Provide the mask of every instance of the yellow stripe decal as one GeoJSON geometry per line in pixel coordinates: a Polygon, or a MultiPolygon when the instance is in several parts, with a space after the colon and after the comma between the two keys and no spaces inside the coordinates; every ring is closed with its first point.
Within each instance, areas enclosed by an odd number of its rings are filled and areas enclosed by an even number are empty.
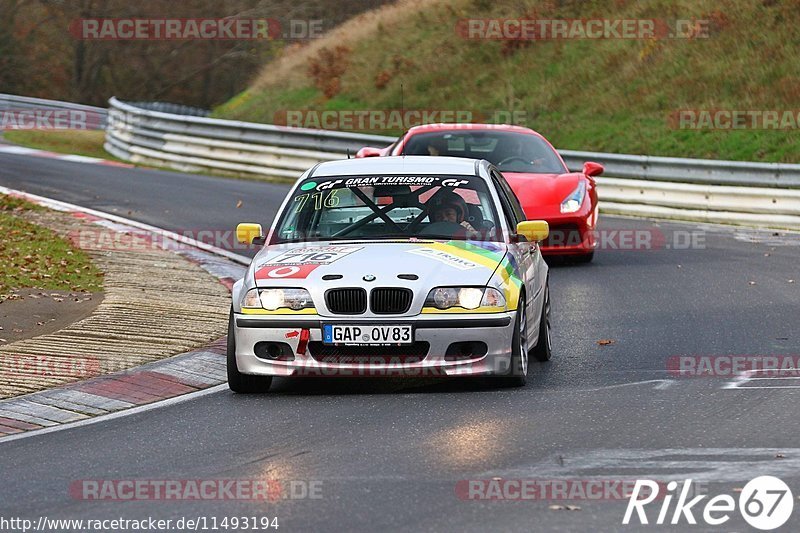
{"type": "Polygon", "coordinates": [[[276,310],[257,309],[249,308],[242,308],[240,313],[247,315],[299,315],[318,314],[315,308],[309,308],[295,311],[287,308],[283,308],[276,310]]]}
{"type": "Polygon", "coordinates": [[[487,256],[485,251],[466,243],[462,245],[458,246],[452,244],[436,242],[424,245],[426,247],[448,253],[486,267],[493,271],[496,269],[502,283],[504,294],[507,304],[509,310],[516,310],[520,294],[521,280],[512,265],[508,260],[508,254],[505,254],[498,269],[498,259],[503,256],[499,253],[491,254],[499,257],[497,259],[493,259],[487,256]],[[476,252],[465,248],[468,247],[475,248],[476,252]],[[476,251],[480,249],[482,253],[476,251]]]}

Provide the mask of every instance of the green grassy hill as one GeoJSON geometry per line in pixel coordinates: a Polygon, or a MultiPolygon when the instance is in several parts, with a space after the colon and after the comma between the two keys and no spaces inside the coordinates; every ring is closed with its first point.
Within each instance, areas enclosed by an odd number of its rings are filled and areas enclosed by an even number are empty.
{"type": "MultiPolygon", "coordinates": [[[[383,7],[350,20],[324,38],[302,47],[287,48],[281,57],[265,66],[249,89],[214,111],[220,117],[271,123],[288,110],[372,110],[401,109],[498,110],[523,111],[526,125],[546,135],[558,148],[626,153],[748,160],[800,162],[800,138],[797,126],[786,129],[690,130],[676,128],[670,117],[680,109],[800,110],[800,0],[610,0],[604,1],[416,0],[383,7]],[[708,21],[708,38],[590,39],[551,40],[522,43],[463,39],[455,29],[461,19],[494,17],[552,19],[699,19],[708,21]]],[[[399,134],[399,129],[374,133],[399,134]]]]}

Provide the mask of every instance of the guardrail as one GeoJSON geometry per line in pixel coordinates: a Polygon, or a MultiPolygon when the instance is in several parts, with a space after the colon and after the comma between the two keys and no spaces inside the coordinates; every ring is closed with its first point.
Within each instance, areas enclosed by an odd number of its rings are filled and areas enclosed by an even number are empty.
{"type": "MultiPolygon", "coordinates": [[[[606,165],[605,176],[598,179],[602,210],[609,213],[800,229],[800,164],[756,163],[611,154],[562,150],[561,154],[570,169],[579,170],[585,161],[592,160],[606,165]]],[[[115,156],[135,163],[152,164],[188,171],[207,171],[294,181],[304,170],[320,161],[343,158],[364,146],[386,146],[396,139],[392,137],[342,132],[314,130],[174,114],[143,108],[111,98],[105,148],[115,156]]]]}
{"type": "Polygon", "coordinates": [[[22,120],[26,124],[20,124],[16,129],[27,129],[28,123],[32,126],[30,129],[42,128],[41,121],[50,121],[50,127],[55,127],[56,124],[65,123],[70,129],[90,129],[97,130],[106,128],[108,111],[104,108],[75,103],[5,94],[0,94],[0,114],[3,114],[3,127],[22,120]],[[45,116],[46,112],[71,112],[62,117],[58,118],[58,122],[52,117],[45,116]],[[6,118],[8,113],[14,113],[15,116],[6,118]],[[23,117],[27,112],[30,117],[23,117]]]}

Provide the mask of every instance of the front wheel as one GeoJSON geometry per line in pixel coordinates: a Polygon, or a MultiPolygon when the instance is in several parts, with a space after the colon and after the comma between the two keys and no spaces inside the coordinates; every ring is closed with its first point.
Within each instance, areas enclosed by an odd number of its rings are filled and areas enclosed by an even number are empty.
{"type": "Polygon", "coordinates": [[[495,380],[500,386],[515,387],[520,387],[525,385],[527,381],[528,359],[528,342],[526,312],[526,305],[523,294],[518,303],[514,331],[512,338],[511,355],[510,365],[505,373],[495,378],[495,380]]]}
{"type": "Polygon", "coordinates": [[[236,349],[234,331],[234,319],[232,308],[229,317],[226,361],[228,384],[231,391],[238,393],[258,393],[268,391],[272,381],[272,376],[258,376],[243,374],[238,370],[235,353],[236,349]]]}

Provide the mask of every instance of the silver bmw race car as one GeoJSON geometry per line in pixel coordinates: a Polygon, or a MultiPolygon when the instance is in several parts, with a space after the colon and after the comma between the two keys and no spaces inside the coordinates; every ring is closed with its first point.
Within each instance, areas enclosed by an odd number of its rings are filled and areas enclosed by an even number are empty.
{"type": "Polygon", "coordinates": [[[253,260],[244,278],[234,285],[228,335],[227,368],[229,387],[236,392],[267,391],[273,376],[492,376],[505,385],[525,385],[529,356],[543,362],[551,358],[548,270],[537,244],[549,235],[546,221],[525,221],[525,214],[503,176],[487,161],[406,156],[336,161],[319,164],[302,175],[284,201],[267,236],[259,224],[241,224],[236,228],[239,242],[265,244],[253,260]]]}

